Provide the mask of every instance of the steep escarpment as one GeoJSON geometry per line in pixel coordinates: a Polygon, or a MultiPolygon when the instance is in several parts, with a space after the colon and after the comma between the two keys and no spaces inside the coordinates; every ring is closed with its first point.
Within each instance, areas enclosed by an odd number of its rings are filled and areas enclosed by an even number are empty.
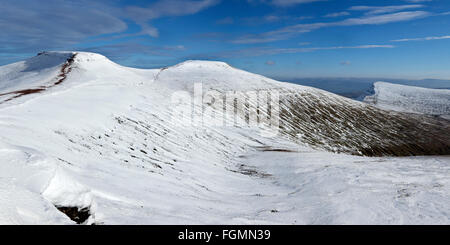
{"type": "MultiPolygon", "coordinates": [[[[250,97],[247,93],[262,91],[279,94],[279,114],[280,135],[299,143],[305,143],[317,149],[324,149],[332,152],[368,156],[400,156],[423,155],[445,155],[450,154],[450,134],[446,133],[450,128],[450,123],[445,120],[428,116],[384,110],[318,89],[279,82],[257,75],[238,70],[220,62],[211,62],[189,61],[173,67],[166,69],[159,74],[156,83],[178,89],[189,91],[193,93],[195,84],[200,82],[204,91],[215,91],[222,94],[222,102],[213,107],[217,110],[222,110],[222,103],[229,107],[234,107],[241,119],[248,122],[250,105],[257,105],[258,101],[250,97]],[[227,92],[242,92],[240,100],[246,102],[246,107],[237,107],[234,100],[227,103],[227,92]]],[[[261,110],[259,117],[266,117],[268,112],[261,110]]]]}
{"type": "Polygon", "coordinates": [[[378,109],[374,107],[351,101],[335,95],[323,92],[313,93],[297,93],[291,91],[286,93],[282,103],[281,116],[281,126],[283,133],[288,135],[292,138],[316,147],[339,153],[348,153],[356,155],[375,156],[398,156],[421,155],[445,155],[450,154],[450,134],[446,133],[450,130],[450,124],[445,120],[428,116],[394,112],[378,109]]]}

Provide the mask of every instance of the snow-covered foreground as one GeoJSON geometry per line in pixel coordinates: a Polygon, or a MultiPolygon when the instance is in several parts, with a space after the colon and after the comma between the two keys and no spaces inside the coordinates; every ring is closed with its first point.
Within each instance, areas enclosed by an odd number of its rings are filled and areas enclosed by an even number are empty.
{"type": "Polygon", "coordinates": [[[1,208],[0,219],[1,224],[71,224],[70,220],[52,206],[51,202],[82,205],[90,205],[94,215],[90,221],[99,224],[450,224],[450,218],[450,164],[450,156],[434,157],[371,158],[320,152],[292,146],[284,148],[293,152],[263,151],[257,149],[239,157],[242,161],[241,170],[249,175],[229,171],[220,166],[198,167],[196,163],[180,163],[179,174],[150,174],[146,171],[132,170],[104,162],[74,167],[54,163],[53,167],[34,156],[35,162],[18,149],[2,150],[2,163],[0,197],[1,208]]]}
{"type": "MultiPolygon", "coordinates": [[[[450,185],[450,158],[443,156],[415,157],[380,157],[374,158],[331,153],[324,150],[363,153],[365,140],[379,140],[384,135],[368,126],[359,126],[356,119],[373,120],[378,123],[390,118],[401,118],[391,123],[389,143],[383,151],[389,150],[389,144],[395,144],[395,127],[409,120],[414,125],[418,119],[401,114],[392,114],[316,89],[277,82],[260,76],[237,70],[219,62],[189,61],[168,69],[142,70],[122,67],[97,54],[64,52],[60,53],[46,53],[26,61],[0,68],[0,224],[74,224],[71,220],[55,207],[89,208],[91,216],[85,224],[287,224],[450,224],[450,185]],[[303,103],[294,108],[281,103],[282,111],[299,117],[304,116],[300,111],[305,108],[317,108],[315,113],[310,111],[308,121],[289,122],[285,117],[283,130],[278,137],[266,138],[261,136],[259,128],[236,126],[183,126],[174,121],[170,112],[173,105],[169,98],[177,90],[191,91],[198,80],[206,87],[218,90],[289,89],[303,96],[303,103]],[[312,134],[293,138],[295,130],[313,130],[312,134]],[[336,133],[347,144],[341,148],[333,137],[336,133]],[[329,129],[322,127],[331,123],[336,126],[329,129]],[[355,138],[365,134],[367,138],[355,138]]],[[[433,134],[443,122],[422,118],[426,123],[424,130],[433,134]]],[[[439,147],[446,147],[445,134],[439,147]]]]}
{"type": "Polygon", "coordinates": [[[365,97],[364,101],[384,109],[407,112],[440,116],[450,119],[450,89],[433,89],[402,85],[383,82],[376,82],[374,85],[374,94],[370,96],[365,97]]]}
{"type": "Polygon", "coordinates": [[[450,198],[450,156],[434,157],[369,158],[318,152],[305,152],[287,153],[273,152],[253,155],[249,159],[250,164],[259,166],[261,170],[272,175],[271,183],[283,188],[283,192],[275,194],[277,201],[273,204],[278,213],[263,215],[268,219],[275,219],[280,222],[285,222],[299,224],[450,224],[450,209],[448,205],[450,198]]]}

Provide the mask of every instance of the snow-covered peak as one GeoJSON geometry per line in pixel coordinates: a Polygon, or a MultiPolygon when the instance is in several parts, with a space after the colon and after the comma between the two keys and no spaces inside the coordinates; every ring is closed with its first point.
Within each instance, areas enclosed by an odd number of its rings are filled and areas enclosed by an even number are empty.
{"type": "Polygon", "coordinates": [[[26,69],[22,70],[23,72],[30,71],[37,71],[52,67],[59,66],[65,63],[69,59],[73,57],[74,59],[74,63],[79,65],[82,64],[88,64],[99,63],[106,64],[104,63],[112,64],[116,64],[110,60],[106,57],[100,54],[96,53],[89,52],[71,51],[45,51],[39,53],[35,56],[25,60],[26,61],[18,62],[24,64],[26,69]]]}
{"type": "Polygon", "coordinates": [[[76,61],[79,62],[83,62],[104,61],[109,61],[109,59],[101,54],[89,52],[75,51],[45,51],[37,54],[36,56],[29,59],[27,60],[34,60],[37,62],[44,62],[47,60],[60,61],[64,61],[74,55],[76,55],[77,56],[76,61]]]}
{"type": "Polygon", "coordinates": [[[14,93],[21,90],[38,89],[48,86],[52,83],[57,83],[62,77],[63,69],[65,63],[72,62],[71,58],[74,56],[74,52],[42,52],[36,56],[23,61],[0,67],[0,94],[14,93]]]}
{"type": "Polygon", "coordinates": [[[30,58],[24,61],[25,67],[26,69],[22,71],[24,72],[31,71],[36,71],[41,70],[52,67],[58,66],[66,62],[67,60],[68,59],[74,55],[74,52],[44,52],[40,53],[36,56],[30,58]]]}
{"type": "Polygon", "coordinates": [[[232,67],[228,64],[224,62],[218,61],[195,60],[188,60],[183,62],[176,65],[172,66],[172,68],[176,68],[195,69],[227,69],[232,67]]]}
{"type": "MultiPolygon", "coordinates": [[[[156,78],[156,82],[172,90],[181,90],[192,91],[194,84],[201,83],[204,89],[212,89],[220,91],[243,91],[267,89],[282,86],[280,82],[255,74],[242,70],[233,67],[224,62],[214,61],[189,60],[176,65],[161,69],[156,78]]],[[[284,87],[288,86],[286,83],[284,87]]]]}
{"type": "Polygon", "coordinates": [[[97,53],[87,52],[75,52],[76,54],[75,63],[112,63],[116,64],[110,60],[106,57],[102,55],[97,53]]]}
{"type": "Polygon", "coordinates": [[[61,65],[75,53],[72,52],[42,52],[37,55],[28,59],[8,65],[0,67],[0,81],[4,80],[7,78],[11,78],[15,76],[20,75],[20,73],[34,72],[38,72],[61,65]]]}

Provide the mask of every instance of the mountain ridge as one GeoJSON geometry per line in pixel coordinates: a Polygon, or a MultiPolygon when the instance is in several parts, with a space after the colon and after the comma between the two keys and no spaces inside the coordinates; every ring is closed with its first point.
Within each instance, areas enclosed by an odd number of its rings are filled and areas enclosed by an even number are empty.
{"type": "MultiPolygon", "coordinates": [[[[171,108],[169,97],[177,91],[186,91],[193,94],[195,84],[201,84],[204,91],[213,90],[222,93],[222,100],[226,102],[225,96],[227,91],[239,91],[243,92],[263,90],[275,91],[281,95],[280,102],[280,123],[281,135],[299,143],[306,143],[311,146],[330,151],[372,156],[391,155],[397,156],[414,155],[450,154],[449,137],[439,134],[448,127],[446,122],[430,117],[385,111],[315,88],[280,82],[271,79],[234,68],[223,62],[203,61],[190,60],[171,67],[159,69],[136,69],[121,66],[98,54],[81,52],[48,52],[39,54],[46,60],[50,55],[58,59],[62,56],[67,56],[65,61],[52,69],[62,72],[70,64],[69,72],[75,70],[68,75],[68,83],[63,86],[88,86],[89,81],[95,81],[100,86],[152,86],[160,96],[151,96],[161,98],[153,102],[171,108]],[[417,138],[416,131],[422,131],[423,137],[417,138]],[[385,131],[383,127],[390,127],[385,131]]],[[[248,107],[238,111],[238,116],[246,122],[248,115],[248,107]]],[[[247,101],[245,105],[256,104],[256,101],[247,101]]],[[[61,78],[61,73],[56,78],[61,78]]],[[[54,85],[60,85],[57,81],[54,85]]],[[[0,98],[6,94],[0,94],[0,98]]],[[[235,106],[229,104],[224,106],[235,106]]]]}
{"type": "Polygon", "coordinates": [[[374,89],[373,94],[365,97],[363,101],[381,108],[404,112],[424,114],[435,116],[445,116],[450,117],[450,89],[433,89],[411,86],[394,84],[385,82],[376,82],[374,85],[374,89]]]}
{"type": "MultiPolygon", "coordinates": [[[[0,105],[0,223],[35,224],[67,224],[72,222],[66,215],[78,210],[88,214],[85,224],[218,223],[260,224],[269,222],[284,223],[334,223],[348,216],[347,204],[356,202],[352,195],[335,202],[330,196],[341,197],[343,192],[337,183],[350,186],[349,190],[359,192],[359,176],[363,175],[373,189],[381,186],[357,162],[365,162],[370,169],[380,165],[395,172],[394,179],[387,179],[386,184],[375,190],[376,197],[370,200],[381,206],[398,207],[392,203],[398,190],[392,188],[410,189],[392,184],[405,170],[401,164],[403,158],[367,158],[361,156],[406,156],[428,154],[446,154],[449,148],[448,123],[431,117],[386,111],[321,90],[277,81],[216,63],[200,62],[174,68],[145,70],[123,67],[94,54],[77,53],[70,71],[63,82],[41,93],[25,95],[0,105]],[[172,115],[173,103],[170,97],[179,90],[192,99],[184,102],[190,106],[195,96],[195,84],[201,84],[204,91],[217,91],[224,100],[228,92],[253,92],[260,90],[279,93],[280,132],[276,137],[263,137],[259,127],[245,125],[183,125],[172,115]],[[311,206],[312,214],[304,213],[297,207],[298,203],[311,206]],[[395,170],[379,161],[394,162],[395,170]],[[335,209],[347,211],[330,216],[330,211],[335,209]],[[302,163],[297,168],[291,157],[302,163]],[[331,185],[326,185],[329,179],[337,180],[331,185]],[[324,163],[315,163],[314,159],[322,159],[324,163]],[[346,180],[355,180],[356,187],[346,180]],[[345,162],[332,164],[337,159],[345,162]]],[[[19,64],[16,69],[6,68],[17,75],[12,81],[1,75],[5,68],[0,66],[0,88],[26,88],[43,86],[58,81],[60,72],[67,60],[60,63],[52,62],[43,69],[23,72],[25,68],[19,64]]],[[[247,107],[258,102],[250,98],[241,110],[232,103],[201,105],[218,112],[228,106],[236,110],[236,122],[246,122],[247,107]]],[[[371,203],[358,203],[361,212],[372,213],[378,222],[387,221],[371,203]]],[[[445,159],[430,158],[426,163],[435,167],[426,171],[446,171],[445,159]]],[[[437,192],[436,207],[447,200],[437,192]]],[[[422,162],[421,158],[413,158],[414,166],[422,162]]],[[[353,215],[349,223],[361,221],[353,215]]],[[[417,169],[411,167],[410,173],[414,177],[417,169]]],[[[261,110],[259,116],[268,116],[267,112],[261,110]]],[[[376,173],[383,176],[385,168],[376,173]]],[[[436,215],[427,213],[432,221],[436,215]]],[[[364,195],[372,195],[363,188],[364,195]]]]}

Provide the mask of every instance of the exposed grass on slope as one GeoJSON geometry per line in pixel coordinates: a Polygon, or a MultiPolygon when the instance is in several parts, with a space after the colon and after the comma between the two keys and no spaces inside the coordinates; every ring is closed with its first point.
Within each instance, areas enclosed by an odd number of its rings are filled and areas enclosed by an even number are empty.
{"type": "Polygon", "coordinates": [[[286,92],[282,98],[280,115],[282,133],[292,138],[298,139],[316,148],[321,148],[334,152],[368,156],[446,155],[450,153],[450,124],[446,121],[431,117],[412,114],[383,111],[363,104],[349,103],[340,97],[323,93],[298,93],[286,92]]]}

